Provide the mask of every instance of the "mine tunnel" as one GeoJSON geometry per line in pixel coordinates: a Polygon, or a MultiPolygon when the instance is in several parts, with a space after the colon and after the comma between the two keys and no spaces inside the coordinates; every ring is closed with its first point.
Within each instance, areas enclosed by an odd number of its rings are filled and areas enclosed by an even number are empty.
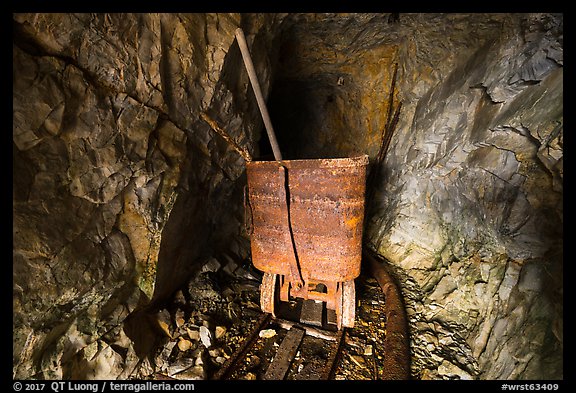
{"type": "MultiPolygon", "coordinates": [[[[209,380],[219,376],[254,330],[258,344],[229,378],[234,379],[327,379],[492,380],[562,380],[563,375],[563,15],[543,13],[419,13],[113,14],[13,13],[13,379],[31,380],[160,379],[209,380]],[[351,309],[353,326],[323,330],[324,324],[282,317],[283,324],[265,324],[261,301],[266,274],[253,265],[254,223],[247,172],[248,162],[276,161],[236,35],[241,27],[284,161],[336,159],[367,155],[358,270],[351,309]],[[298,343],[282,377],[265,356],[298,335],[298,343]],[[330,358],[335,336],[343,341],[330,374],[315,371],[316,363],[330,358]]],[[[301,308],[317,305],[289,297],[287,302],[301,308]]],[[[330,230],[323,220],[316,219],[314,231],[330,230]]],[[[309,242],[310,249],[322,249],[322,242],[309,242]]],[[[318,284],[319,293],[329,292],[326,285],[318,284]]]]}

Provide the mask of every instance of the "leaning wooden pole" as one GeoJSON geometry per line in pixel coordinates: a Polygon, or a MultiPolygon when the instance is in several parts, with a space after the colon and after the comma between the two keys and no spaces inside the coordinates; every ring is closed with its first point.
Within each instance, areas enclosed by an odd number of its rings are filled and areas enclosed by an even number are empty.
{"type": "Polygon", "coordinates": [[[257,101],[264,123],[272,148],[275,160],[279,161],[283,160],[281,154],[267,109],[265,102],[250,54],[246,41],[246,39],[242,29],[238,28],[235,33],[236,38],[241,51],[242,57],[254,92],[256,97],[257,101]]]}

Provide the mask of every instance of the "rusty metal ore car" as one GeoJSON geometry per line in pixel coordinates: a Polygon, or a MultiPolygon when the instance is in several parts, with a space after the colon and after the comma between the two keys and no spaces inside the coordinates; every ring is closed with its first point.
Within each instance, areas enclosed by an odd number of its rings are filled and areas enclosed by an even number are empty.
{"type": "Polygon", "coordinates": [[[337,328],[353,327],[355,315],[355,294],[354,279],[359,276],[362,253],[362,236],[368,155],[347,158],[287,160],[275,161],[251,161],[246,164],[249,199],[252,216],[251,252],[254,266],[264,272],[260,296],[262,311],[274,314],[278,302],[287,302],[291,298],[312,299],[326,303],[326,309],[335,310],[337,328]]]}

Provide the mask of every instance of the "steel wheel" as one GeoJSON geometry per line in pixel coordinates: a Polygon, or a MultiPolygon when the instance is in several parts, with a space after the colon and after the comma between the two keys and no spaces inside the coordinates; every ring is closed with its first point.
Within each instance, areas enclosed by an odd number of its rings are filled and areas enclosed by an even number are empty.
{"type": "Polygon", "coordinates": [[[341,318],[342,326],[345,327],[351,328],[354,326],[355,314],[356,303],[355,294],[355,284],[353,280],[342,283],[343,288],[342,293],[342,314],[341,318]]]}
{"type": "Polygon", "coordinates": [[[277,274],[268,273],[264,273],[260,289],[260,304],[262,311],[266,313],[270,313],[275,316],[274,310],[275,308],[277,288],[277,274]]]}
{"type": "Polygon", "coordinates": [[[342,323],[343,301],[343,283],[338,283],[336,293],[336,306],[335,310],[336,314],[336,320],[337,328],[338,330],[342,329],[342,323]]]}

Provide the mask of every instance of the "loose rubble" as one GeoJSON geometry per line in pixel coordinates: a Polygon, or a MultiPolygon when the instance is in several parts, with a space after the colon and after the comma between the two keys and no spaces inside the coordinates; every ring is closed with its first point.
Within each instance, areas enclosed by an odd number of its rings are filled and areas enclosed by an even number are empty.
{"type": "Polygon", "coordinates": [[[204,266],[200,273],[190,280],[185,289],[178,290],[168,302],[152,316],[163,336],[163,344],[154,349],[153,362],[142,362],[140,366],[129,378],[135,379],[154,379],[170,377],[175,379],[198,380],[207,379],[222,366],[252,328],[260,312],[259,305],[259,289],[261,274],[249,266],[243,267],[236,262],[224,264],[212,258],[204,266]]]}
{"type": "MultiPolygon", "coordinates": [[[[163,344],[154,350],[153,362],[142,362],[131,378],[148,379],[168,378],[193,380],[210,379],[229,358],[255,326],[260,314],[259,301],[259,273],[253,269],[245,269],[241,275],[231,274],[225,266],[211,262],[211,266],[218,266],[214,270],[206,269],[189,282],[185,290],[176,292],[172,300],[154,315],[163,334],[163,344]]],[[[355,327],[347,330],[343,350],[334,373],[334,378],[344,380],[367,380],[378,379],[383,357],[383,343],[386,336],[385,304],[383,294],[376,280],[363,274],[356,280],[357,306],[355,327]]],[[[285,329],[279,327],[263,329],[259,332],[260,342],[246,358],[246,363],[233,375],[233,379],[253,380],[260,379],[286,333],[285,329]]],[[[330,350],[330,342],[310,336],[305,336],[303,343],[294,360],[288,378],[309,379],[322,366],[330,350]]],[[[464,371],[451,368],[450,372],[464,376],[464,371]]]]}
{"type": "Polygon", "coordinates": [[[374,380],[379,379],[384,355],[384,342],[386,335],[386,320],[384,295],[380,287],[374,278],[362,275],[356,280],[357,298],[356,320],[354,328],[347,330],[340,362],[336,369],[334,380],[374,380]]]}

